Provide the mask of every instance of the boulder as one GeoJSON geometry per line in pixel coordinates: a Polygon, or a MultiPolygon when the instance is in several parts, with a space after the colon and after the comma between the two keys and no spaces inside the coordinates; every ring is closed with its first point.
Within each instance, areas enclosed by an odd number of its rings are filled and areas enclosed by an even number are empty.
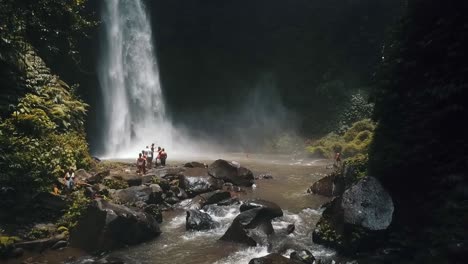
{"type": "Polygon", "coordinates": [[[227,161],[219,159],[212,163],[208,168],[208,172],[212,177],[228,182],[232,183],[239,186],[248,186],[246,187],[252,186],[254,182],[254,178],[253,174],[249,169],[242,167],[238,164],[234,164],[227,161]]]}
{"type": "Polygon", "coordinates": [[[186,213],[186,230],[198,230],[196,231],[212,229],[216,227],[216,223],[213,220],[209,214],[202,212],[198,210],[188,210],[186,213]]]}
{"type": "Polygon", "coordinates": [[[373,177],[365,177],[345,192],[342,197],[341,207],[343,208],[344,220],[345,223],[350,224],[357,225],[370,230],[385,230],[391,223],[394,210],[394,207],[392,199],[389,193],[385,190],[377,179],[373,177]]]}
{"type": "Polygon", "coordinates": [[[57,242],[51,247],[51,249],[56,250],[63,248],[68,246],[68,242],[65,240],[61,240],[57,242]]]}
{"type": "Polygon", "coordinates": [[[226,241],[236,242],[250,246],[256,246],[257,244],[268,245],[268,236],[274,233],[271,221],[274,218],[270,212],[266,209],[261,207],[251,209],[247,210],[239,214],[233,221],[228,229],[225,233],[220,239],[226,241]]]}
{"type": "Polygon", "coordinates": [[[75,176],[75,180],[79,182],[86,182],[86,180],[93,176],[87,172],[83,169],[79,169],[74,172],[75,176]]]}
{"type": "Polygon", "coordinates": [[[184,167],[189,168],[206,168],[207,166],[206,164],[194,161],[190,162],[186,163],[185,162],[184,167]]]}
{"type": "Polygon", "coordinates": [[[162,223],[163,219],[163,218],[160,206],[159,206],[155,204],[151,204],[144,207],[144,212],[152,216],[158,223],[162,223]]]}
{"type": "Polygon", "coordinates": [[[229,192],[218,190],[215,191],[202,194],[201,194],[192,199],[191,206],[192,209],[201,209],[208,205],[217,204],[217,203],[227,199],[231,198],[231,194],[229,192]]]}
{"type": "Polygon", "coordinates": [[[143,202],[148,204],[159,203],[163,201],[162,196],[163,192],[159,185],[153,184],[149,186],[135,186],[129,187],[125,189],[117,190],[111,194],[112,199],[119,203],[133,205],[138,202],[143,202]]]}
{"type": "Polygon", "coordinates": [[[293,260],[289,259],[285,257],[280,254],[276,253],[273,253],[266,256],[258,258],[251,259],[249,262],[249,264],[296,264],[300,263],[293,260]]]}
{"type": "Polygon", "coordinates": [[[181,188],[176,186],[171,186],[171,189],[170,189],[175,195],[179,200],[184,200],[188,198],[188,196],[186,192],[181,188]]]}
{"type": "Polygon", "coordinates": [[[97,184],[102,182],[105,177],[110,175],[110,170],[105,170],[94,174],[94,175],[88,178],[87,178],[86,182],[89,184],[97,184]]]}
{"type": "Polygon", "coordinates": [[[255,180],[271,179],[273,179],[273,176],[272,175],[267,173],[268,174],[261,174],[257,176],[255,176],[255,180]]]}
{"type": "Polygon", "coordinates": [[[134,174],[123,174],[125,175],[121,175],[122,180],[126,182],[127,182],[128,186],[137,186],[142,185],[142,177],[140,175],[134,174]]]}
{"type": "Polygon", "coordinates": [[[222,181],[209,176],[206,168],[190,168],[186,170],[186,171],[179,175],[179,187],[185,191],[189,197],[195,197],[196,195],[216,190],[221,188],[223,183],[222,181]]]}
{"type": "Polygon", "coordinates": [[[321,195],[329,197],[337,196],[343,194],[345,185],[344,178],[338,175],[334,174],[330,174],[319,180],[312,185],[307,191],[309,193],[321,195]]]}
{"type": "Polygon", "coordinates": [[[329,203],[324,211],[313,232],[312,238],[315,243],[322,244],[336,249],[343,254],[352,255],[360,251],[366,251],[374,249],[379,246],[380,242],[384,241],[386,233],[386,228],[390,225],[394,208],[392,200],[389,194],[383,189],[378,180],[372,177],[365,177],[358,182],[349,189],[345,191],[343,195],[336,198],[329,203]]]}
{"type": "Polygon", "coordinates": [[[70,241],[71,246],[83,249],[89,252],[112,250],[128,245],[136,244],[158,236],[161,232],[158,224],[153,217],[145,213],[135,211],[121,205],[117,205],[100,199],[96,199],[90,204],[79,221],[77,225],[71,232],[70,241]]]}
{"type": "Polygon", "coordinates": [[[243,203],[240,207],[240,211],[242,212],[255,208],[262,208],[262,214],[267,217],[271,219],[283,216],[283,212],[281,208],[276,204],[272,202],[260,199],[254,199],[252,200],[248,200],[243,203]]]}
{"type": "Polygon", "coordinates": [[[310,251],[306,250],[302,250],[298,251],[295,251],[290,254],[290,259],[298,262],[299,263],[309,264],[313,264],[315,260],[315,258],[310,251]]]}

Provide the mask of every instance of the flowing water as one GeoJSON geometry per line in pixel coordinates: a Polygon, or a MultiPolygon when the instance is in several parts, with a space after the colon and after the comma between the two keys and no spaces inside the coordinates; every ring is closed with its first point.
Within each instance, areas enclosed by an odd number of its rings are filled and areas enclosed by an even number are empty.
{"type": "Polygon", "coordinates": [[[171,135],[173,135],[172,127],[166,116],[166,112],[161,90],[158,70],[152,37],[152,33],[148,17],[145,11],[145,6],[141,0],[108,0],[102,1],[103,7],[103,30],[104,30],[99,69],[99,78],[104,100],[104,110],[105,120],[102,130],[107,132],[103,137],[106,155],[116,157],[133,156],[141,150],[134,146],[144,146],[149,138],[156,138],[167,144],[172,141],[171,135]]]}
{"type": "MultiPolygon", "coordinates": [[[[230,155],[226,157],[220,157],[239,162],[244,166],[251,169],[255,175],[266,174],[272,175],[273,179],[257,180],[255,186],[240,195],[240,199],[260,198],[275,202],[284,210],[284,216],[273,221],[273,225],[276,231],[283,229],[290,223],[294,223],[296,227],[295,232],[285,237],[281,242],[285,244],[294,243],[305,249],[309,249],[316,257],[332,256],[334,252],[321,246],[313,244],[311,235],[314,226],[321,214],[320,206],[329,199],[323,197],[307,194],[306,189],[326,172],[325,163],[321,161],[306,160],[292,161],[288,157],[251,155],[248,159],[241,155],[230,155]]],[[[190,200],[185,200],[178,205],[176,210],[165,213],[161,236],[151,241],[112,253],[112,255],[123,258],[132,263],[195,263],[215,263],[219,264],[228,263],[247,263],[251,258],[268,255],[267,246],[250,247],[218,240],[230,225],[232,221],[239,213],[239,205],[216,207],[207,211],[215,221],[221,223],[220,227],[209,231],[185,231],[185,209],[190,208],[190,200]]]]}

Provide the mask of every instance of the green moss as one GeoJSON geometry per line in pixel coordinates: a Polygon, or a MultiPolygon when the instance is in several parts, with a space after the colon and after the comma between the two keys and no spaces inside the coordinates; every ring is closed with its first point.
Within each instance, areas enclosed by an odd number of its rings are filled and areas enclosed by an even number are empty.
{"type": "Polygon", "coordinates": [[[358,135],[360,132],[365,131],[373,132],[375,128],[375,124],[369,119],[364,119],[353,124],[351,128],[344,133],[343,139],[347,142],[353,141],[358,135]]]}
{"type": "Polygon", "coordinates": [[[345,143],[342,138],[338,135],[334,133],[330,133],[324,137],[314,142],[310,146],[306,147],[306,149],[310,155],[315,157],[322,158],[332,158],[336,152],[341,152],[343,148],[344,143],[345,143]]]}
{"type": "Polygon", "coordinates": [[[91,201],[85,196],[83,190],[78,192],[74,192],[72,197],[73,201],[72,205],[68,209],[67,211],[57,223],[60,227],[56,230],[63,230],[62,233],[68,233],[68,230],[74,228],[79,220],[82,216],[91,201]]]}
{"type": "Polygon", "coordinates": [[[34,228],[30,230],[30,231],[26,236],[28,239],[33,240],[41,239],[49,237],[51,235],[50,230],[49,230],[45,228],[34,228]]]}

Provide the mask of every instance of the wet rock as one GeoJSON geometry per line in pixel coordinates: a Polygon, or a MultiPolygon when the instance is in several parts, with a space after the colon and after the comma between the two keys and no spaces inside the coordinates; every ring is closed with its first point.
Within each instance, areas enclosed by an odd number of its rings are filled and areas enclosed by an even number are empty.
{"type": "Polygon", "coordinates": [[[260,207],[255,207],[257,208],[250,209],[243,212],[236,217],[231,224],[231,225],[225,233],[221,238],[221,240],[235,242],[245,244],[251,246],[255,246],[258,244],[268,244],[268,236],[274,233],[271,221],[275,216],[266,208],[260,207]]]}
{"type": "Polygon", "coordinates": [[[110,175],[110,170],[106,170],[99,172],[88,178],[86,181],[89,184],[97,184],[102,182],[105,177],[110,175]]]}
{"type": "Polygon", "coordinates": [[[255,180],[271,179],[273,179],[273,176],[272,175],[267,173],[268,174],[261,174],[257,176],[255,176],[255,180]]]}
{"type": "Polygon", "coordinates": [[[162,223],[163,219],[161,209],[159,205],[153,204],[151,204],[144,207],[144,212],[152,216],[158,223],[162,223]]]}
{"type": "Polygon", "coordinates": [[[206,164],[198,162],[192,161],[194,162],[189,162],[184,164],[184,167],[189,168],[206,168],[207,166],[206,164]]]}
{"type": "Polygon", "coordinates": [[[201,209],[209,205],[216,204],[224,200],[231,198],[231,197],[230,193],[225,191],[224,191],[219,190],[202,194],[201,194],[192,199],[192,209],[196,208],[197,209],[201,209]]]}
{"type": "Polygon", "coordinates": [[[57,242],[50,248],[54,250],[55,250],[63,248],[68,246],[68,242],[65,240],[61,240],[57,242]]]}
{"type": "Polygon", "coordinates": [[[209,214],[202,212],[198,210],[188,210],[186,213],[186,230],[198,230],[196,231],[212,229],[216,227],[216,223],[213,220],[209,214]]]}
{"type": "Polygon", "coordinates": [[[392,199],[375,178],[371,177],[366,177],[361,180],[350,188],[341,196],[334,199],[327,206],[316,226],[313,232],[313,241],[336,249],[343,254],[351,255],[361,251],[366,251],[374,249],[385,239],[386,229],[391,223],[394,209],[392,199]]]}
{"type": "Polygon", "coordinates": [[[111,195],[112,199],[119,203],[132,205],[138,202],[143,202],[149,204],[162,202],[162,198],[163,192],[159,185],[153,184],[149,186],[133,186],[128,188],[115,191],[111,195]]]}
{"type": "Polygon", "coordinates": [[[179,175],[179,187],[185,191],[189,197],[195,197],[196,195],[216,190],[221,188],[223,183],[222,181],[212,178],[214,177],[209,176],[206,168],[188,168],[184,173],[179,175]]]}
{"type": "Polygon", "coordinates": [[[345,185],[343,177],[337,174],[333,173],[329,175],[328,175],[314,183],[307,191],[309,193],[321,195],[329,197],[331,197],[343,194],[345,185]]]}
{"type": "Polygon", "coordinates": [[[82,217],[78,222],[77,226],[72,230],[70,238],[71,246],[81,248],[89,252],[110,250],[122,247],[126,245],[131,245],[139,243],[158,236],[161,232],[158,224],[154,218],[148,214],[134,211],[125,206],[113,204],[103,200],[98,199],[93,201],[91,205],[87,208],[82,217]]]}
{"type": "Polygon", "coordinates": [[[170,191],[171,185],[169,181],[165,179],[160,179],[158,184],[162,189],[165,192],[170,191]]]}
{"type": "Polygon", "coordinates": [[[392,199],[388,192],[385,190],[377,179],[373,177],[366,177],[350,188],[343,194],[341,206],[343,208],[344,218],[344,222],[348,224],[358,225],[370,230],[383,230],[387,228],[392,221],[394,207],[392,199]]]}
{"type": "Polygon", "coordinates": [[[188,198],[188,196],[186,192],[181,188],[176,186],[172,186],[171,189],[170,189],[179,200],[184,200],[188,198]]]}
{"type": "Polygon", "coordinates": [[[306,250],[302,250],[300,251],[296,251],[291,253],[290,255],[290,259],[298,262],[299,263],[309,264],[313,264],[315,260],[315,258],[310,251],[306,250]]]}
{"type": "Polygon", "coordinates": [[[169,204],[173,205],[181,201],[175,196],[170,196],[172,197],[169,197],[163,200],[169,204]]]}
{"type": "Polygon", "coordinates": [[[298,262],[296,262],[293,260],[287,258],[277,253],[273,253],[266,256],[258,258],[255,258],[249,261],[249,264],[298,264],[298,262]]]}
{"type": "Polygon", "coordinates": [[[221,206],[228,206],[236,204],[240,204],[240,200],[236,197],[232,197],[232,198],[225,199],[216,203],[216,205],[221,206]]]}
{"type": "Polygon", "coordinates": [[[289,224],[286,229],[286,233],[289,234],[293,233],[295,230],[295,224],[289,224]]]}
{"type": "Polygon", "coordinates": [[[281,208],[276,204],[272,202],[260,199],[255,199],[251,200],[248,200],[243,203],[240,207],[240,211],[242,212],[255,208],[262,208],[262,215],[271,219],[283,216],[283,212],[281,208]]]}
{"type": "Polygon", "coordinates": [[[248,187],[253,185],[254,181],[254,177],[252,172],[248,169],[237,164],[223,160],[219,159],[212,163],[208,168],[208,173],[214,178],[222,180],[226,182],[230,182],[236,185],[241,186],[246,186],[248,187]]]}

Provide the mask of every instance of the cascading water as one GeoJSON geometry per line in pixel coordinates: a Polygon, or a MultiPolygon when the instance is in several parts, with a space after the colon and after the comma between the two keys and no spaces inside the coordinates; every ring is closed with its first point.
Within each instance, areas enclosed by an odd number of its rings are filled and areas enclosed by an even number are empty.
{"type": "Polygon", "coordinates": [[[160,83],[149,18],[145,11],[144,3],[140,0],[105,0],[103,4],[103,16],[105,35],[105,40],[102,48],[99,69],[99,78],[104,100],[104,109],[105,121],[103,125],[104,133],[104,147],[105,155],[111,157],[133,157],[146,146],[153,142],[158,145],[172,146],[172,125],[167,119],[160,83]]]}

